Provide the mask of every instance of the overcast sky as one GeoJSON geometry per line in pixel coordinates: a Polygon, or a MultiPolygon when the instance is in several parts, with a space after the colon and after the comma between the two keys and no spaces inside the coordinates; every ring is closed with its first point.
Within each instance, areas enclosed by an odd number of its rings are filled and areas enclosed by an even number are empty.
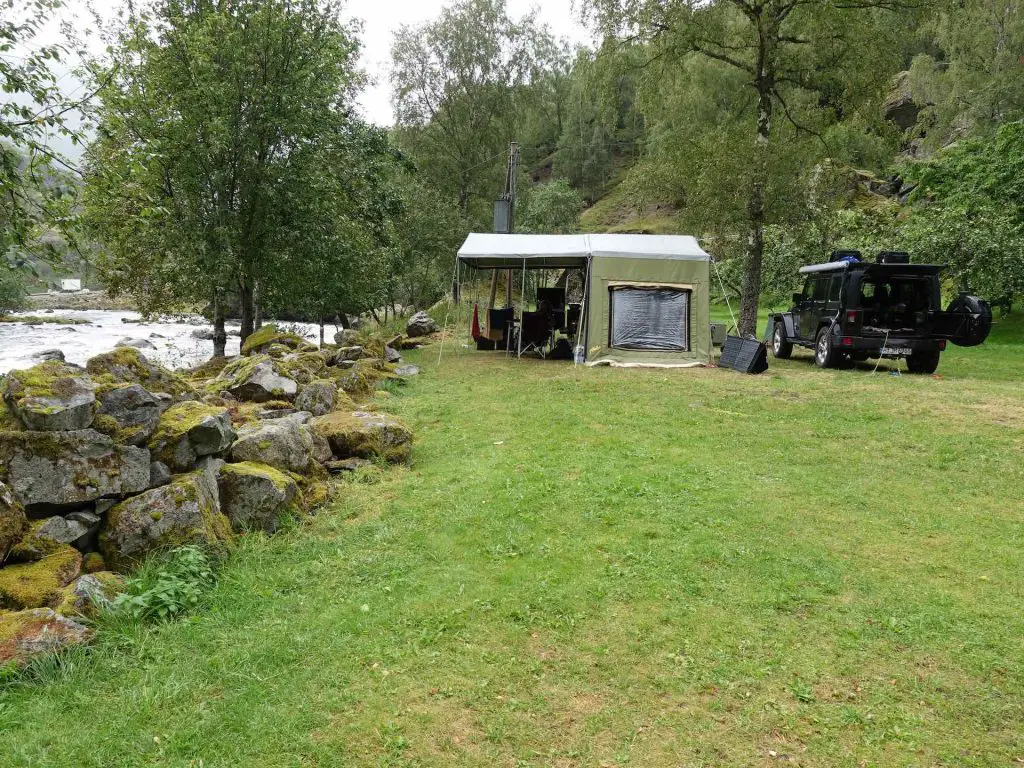
{"type": "MultiPolygon", "coordinates": [[[[362,67],[371,78],[371,84],[359,98],[364,118],[386,127],[394,123],[389,80],[390,52],[393,34],[402,24],[419,24],[437,17],[450,0],[346,0],[344,16],[362,20],[362,67]]],[[[510,15],[518,18],[536,7],[542,22],[547,24],[555,36],[576,43],[590,42],[591,36],[579,19],[579,0],[556,0],[506,0],[510,15]]],[[[60,22],[70,22],[77,30],[86,31],[92,24],[92,17],[86,10],[87,0],[65,0],[65,6],[40,37],[40,42],[52,42],[62,38],[60,22]]],[[[83,87],[68,70],[74,67],[74,62],[67,62],[65,67],[55,68],[62,73],[62,85],[67,93],[81,93],[83,87]]],[[[92,7],[107,18],[113,18],[123,5],[123,0],[93,0],[92,7]]],[[[64,152],[73,156],[78,153],[69,143],[57,139],[53,142],[64,152]]],[[[97,51],[103,49],[95,39],[97,51]]]]}

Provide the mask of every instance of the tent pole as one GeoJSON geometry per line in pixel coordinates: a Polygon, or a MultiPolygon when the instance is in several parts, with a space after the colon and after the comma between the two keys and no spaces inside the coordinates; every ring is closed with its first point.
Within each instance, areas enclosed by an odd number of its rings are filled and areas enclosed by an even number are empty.
{"type": "MultiPolygon", "coordinates": [[[[524,256],[523,262],[520,315],[520,323],[518,337],[518,341],[517,360],[521,360],[522,340],[523,313],[525,312],[525,295],[526,273],[526,260],[524,256]]],[[[511,275],[512,271],[510,269],[509,274],[511,275]]]]}
{"type": "Polygon", "coordinates": [[[591,265],[592,259],[588,256],[584,279],[584,288],[581,306],[580,318],[577,330],[576,341],[573,351],[574,368],[578,366],[576,349],[579,345],[585,322],[587,324],[587,308],[590,288],[591,272],[591,265]]]}

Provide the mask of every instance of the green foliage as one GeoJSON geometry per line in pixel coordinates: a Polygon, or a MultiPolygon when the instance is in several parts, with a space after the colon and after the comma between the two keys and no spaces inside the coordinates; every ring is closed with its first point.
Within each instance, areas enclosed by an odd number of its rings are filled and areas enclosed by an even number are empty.
{"type": "Polygon", "coordinates": [[[562,56],[546,28],[538,24],[535,13],[515,20],[508,15],[505,0],[461,0],[445,8],[436,20],[418,27],[404,26],[394,37],[391,80],[394,87],[398,139],[401,146],[412,153],[425,177],[456,207],[470,228],[490,230],[493,201],[501,191],[504,166],[502,159],[510,141],[526,126],[525,111],[540,94],[540,105],[554,100],[557,114],[563,88],[548,63],[562,56]]]}
{"type": "Polygon", "coordinates": [[[389,155],[386,139],[350,116],[350,100],[360,80],[355,63],[359,48],[351,30],[339,21],[339,7],[331,0],[311,0],[182,5],[172,0],[154,0],[128,14],[120,27],[112,61],[95,71],[100,87],[100,124],[86,176],[86,219],[92,233],[108,247],[101,266],[109,287],[134,294],[147,312],[236,293],[240,299],[244,330],[253,322],[257,293],[271,306],[309,294],[306,308],[321,314],[327,303],[364,301],[365,284],[350,266],[378,258],[392,199],[379,184],[381,155],[389,155]]]}
{"type": "Polygon", "coordinates": [[[164,555],[151,557],[125,582],[124,591],[106,606],[109,611],[137,620],[167,620],[193,610],[199,606],[205,595],[215,584],[216,578],[210,556],[200,548],[193,546],[184,546],[170,551],[164,555]]]}
{"type": "Polygon", "coordinates": [[[580,193],[571,187],[566,179],[558,179],[548,183],[538,185],[530,190],[517,212],[516,230],[520,232],[546,234],[563,234],[577,231],[583,203],[580,193]]]}
{"type": "Polygon", "coordinates": [[[25,288],[24,281],[20,272],[12,269],[6,269],[0,265],[0,316],[25,308],[25,288]]]}
{"type": "Polygon", "coordinates": [[[75,181],[64,171],[71,168],[63,157],[51,147],[54,136],[67,136],[76,144],[79,136],[66,118],[78,106],[62,92],[55,66],[72,52],[66,44],[43,44],[39,40],[63,4],[59,0],[10,0],[0,14],[0,83],[4,96],[0,101],[0,266],[32,269],[30,258],[57,261],[63,244],[53,229],[68,224],[74,213],[75,181]]]}

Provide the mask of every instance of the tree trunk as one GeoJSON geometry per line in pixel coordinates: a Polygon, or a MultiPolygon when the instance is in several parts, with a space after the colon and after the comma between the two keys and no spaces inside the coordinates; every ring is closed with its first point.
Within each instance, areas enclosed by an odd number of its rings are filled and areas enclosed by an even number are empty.
{"type": "Polygon", "coordinates": [[[738,332],[742,336],[756,336],[760,295],[762,284],[762,266],[764,247],[764,229],[766,208],[765,188],[768,171],[768,156],[772,111],[772,93],[775,69],[770,65],[770,59],[763,45],[758,63],[757,88],[758,92],[757,133],[755,144],[755,163],[747,206],[748,222],[748,237],[743,277],[739,324],[738,332]]]}
{"type": "Polygon", "coordinates": [[[492,270],[491,277],[490,294],[489,296],[488,309],[494,309],[496,299],[498,275],[498,270],[492,270]]]}
{"type": "Polygon", "coordinates": [[[325,321],[321,317],[319,324],[319,345],[322,350],[324,348],[325,326],[325,321]]]}
{"type": "Polygon", "coordinates": [[[239,291],[241,322],[240,336],[242,344],[254,331],[255,309],[254,291],[252,285],[244,279],[239,279],[239,291]]]}
{"type": "Polygon", "coordinates": [[[263,309],[258,282],[254,289],[254,329],[259,330],[263,324],[263,309]]]}
{"type": "Polygon", "coordinates": [[[227,338],[223,305],[219,297],[219,291],[215,291],[213,299],[213,323],[214,329],[213,342],[214,348],[213,357],[224,357],[226,354],[226,346],[227,338]]]}

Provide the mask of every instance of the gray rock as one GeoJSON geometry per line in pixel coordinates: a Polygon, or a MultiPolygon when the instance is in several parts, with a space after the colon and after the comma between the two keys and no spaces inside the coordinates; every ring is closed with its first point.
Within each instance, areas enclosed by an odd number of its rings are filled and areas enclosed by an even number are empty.
{"type": "Polygon", "coordinates": [[[190,470],[200,457],[224,452],[229,448],[235,437],[228,410],[223,407],[205,405],[198,402],[189,401],[179,403],[168,409],[161,415],[156,432],[149,443],[154,459],[164,462],[172,471],[183,472],[190,470]]]}
{"type": "Polygon", "coordinates": [[[307,424],[313,417],[312,413],[308,411],[297,411],[282,417],[282,420],[290,421],[300,425],[307,424]]]}
{"type": "Polygon", "coordinates": [[[28,524],[24,508],[7,485],[0,481],[0,563],[6,558],[11,548],[20,542],[28,529],[28,524]]]}
{"type": "Polygon", "coordinates": [[[352,457],[369,458],[381,458],[393,462],[406,461],[410,454],[413,436],[411,430],[399,420],[387,414],[358,411],[347,413],[338,411],[314,419],[309,423],[313,430],[328,440],[335,458],[344,459],[352,457]]]}
{"type": "Polygon", "coordinates": [[[67,646],[85,643],[91,636],[91,631],[85,626],[58,614],[50,608],[38,608],[13,613],[0,617],[3,623],[5,642],[0,649],[0,665],[9,662],[22,663],[35,654],[52,653],[67,646]]]}
{"type": "Polygon", "coordinates": [[[313,416],[320,416],[330,412],[334,409],[337,397],[337,386],[333,381],[323,379],[312,381],[301,388],[295,400],[295,405],[297,409],[310,412],[313,416]]]}
{"type": "Polygon", "coordinates": [[[53,516],[48,518],[36,529],[35,534],[38,538],[60,544],[71,544],[89,533],[89,526],[69,517],[53,516]]]}
{"type": "Polygon", "coordinates": [[[2,386],[3,399],[29,430],[44,431],[71,431],[85,429],[91,426],[98,408],[93,383],[84,370],[78,366],[52,361],[39,364],[27,370],[9,372],[4,378],[2,386]]]}
{"type": "Polygon", "coordinates": [[[297,413],[296,408],[282,408],[278,409],[268,409],[262,410],[257,413],[257,418],[261,420],[271,420],[283,418],[297,413]]]}
{"type": "Polygon", "coordinates": [[[149,487],[158,487],[166,484],[170,482],[172,475],[170,468],[165,463],[158,461],[153,461],[150,466],[150,478],[149,487]]]}
{"type": "Polygon", "coordinates": [[[335,365],[342,361],[355,361],[361,359],[366,356],[364,347],[356,345],[341,347],[338,349],[334,358],[335,365]]]}
{"type": "Polygon", "coordinates": [[[425,311],[421,311],[416,313],[408,320],[406,330],[406,335],[411,338],[423,336],[436,332],[440,329],[436,323],[425,311]]]}
{"type": "Polygon", "coordinates": [[[334,363],[336,367],[344,370],[354,368],[357,362],[353,360],[338,360],[334,363]]]}
{"type": "Polygon", "coordinates": [[[175,477],[170,484],[150,490],[119,503],[107,513],[106,523],[100,533],[99,548],[108,566],[116,570],[123,570],[138,562],[150,552],[184,544],[213,545],[230,538],[230,523],[221,513],[216,478],[208,472],[199,471],[175,477]]]}
{"type": "Polygon", "coordinates": [[[100,391],[99,395],[100,415],[108,415],[117,422],[118,432],[117,441],[131,445],[143,445],[152,437],[164,407],[163,402],[138,384],[127,384],[100,391]]]}
{"type": "Polygon", "coordinates": [[[400,362],[402,358],[400,353],[397,350],[390,346],[385,346],[384,351],[384,358],[385,362],[394,364],[400,362]]]}
{"type": "Polygon", "coordinates": [[[78,505],[107,496],[117,496],[140,492],[148,488],[150,477],[150,453],[142,448],[115,444],[110,438],[94,430],[81,430],[70,432],[16,432],[0,433],[0,481],[6,482],[22,504],[78,505]]]}
{"type": "Polygon", "coordinates": [[[403,377],[415,376],[420,373],[420,369],[418,366],[411,364],[406,364],[397,367],[395,370],[395,374],[403,377]]]}
{"type": "Polygon", "coordinates": [[[129,337],[121,338],[115,345],[115,348],[122,347],[128,347],[138,349],[155,350],[156,348],[154,344],[146,339],[137,339],[129,337]]]}
{"type": "Polygon", "coordinates": [[[139,383],[150,393],[169,393],[176,401],[195,394],[193,388],[186,380],[163,367],[151,362],[134,347],[121,347],[109,352],[91,357],[86,365],[88,373],[97,377],[105,375],[120,383],[139,383]]]}
{"type": "Polygon", "coordinates": [[[214,330],[211,328],[195,328],[190,335],[194,338],[200,340],[210,341],[214,339],[214,330]]]}
{"type": "Polygon", "coordinates": [[[311,436],[301,425],[290,419],[281,419],[273,421],[249,424],[240,428],[238,438],[231,450],[231,461],[262,463],[281,470],[297,472],[305,472],[313,459],[314,445],[311,436]]]}
{"type": "Polygon", "coordinates": [[[41,362],[65,362],[65,356],[63,351],[59,349],[47,349],[32,355],[32,359],[41,362]]]}
{"type": "Polygon", "coordinates": [[[313,444],[313,459],[321,464],[325,464],[333,459],[333,453],[329,441],[322,435],[307,424],[302,427],[309,434],[313,444]]]}
{"type": "Polygon", "coordinates": [[[291,400],[296,395],[298,386],[296,381],[282,374],[274,360],[264,354],[250,358],[244,358],[226,366],[217,379],[225,384],[223,388],[238,400],[252,402],[266,402],[272,400],[291,400]]]}
{"type": "Polygon", "coordinates": [[[280,515],[295,499],[298,493],[298,486],[291,477],[267,465],[246,462],[238,464],[227,464],[219,471],[218,482],[222,509],[235,531],[260,530],[270,533],[275,532],[280,515]]]}
{"type": "Polygon", "coordinates": [[[352,328],[346,328],[336,333],[334,337],[335,344],[341,347],[353,346],[357,343],[359,336],[358,332],[352,328]]]}
{"type": "Polygon", "coordinates": [[[216,477],[221,470],[227,464],[224,459],[214,456],[206,456],[198,460],[196,467],[197,471],[204,471],[216,477]]]}

